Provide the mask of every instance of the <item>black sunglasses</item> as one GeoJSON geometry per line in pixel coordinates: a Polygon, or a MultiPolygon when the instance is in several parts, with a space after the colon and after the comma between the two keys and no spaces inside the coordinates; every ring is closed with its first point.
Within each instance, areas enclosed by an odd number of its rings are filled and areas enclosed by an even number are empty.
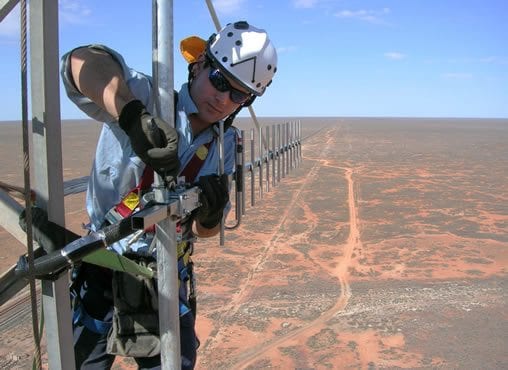
{"type": "Polygon", "coordinates": [[[221,92],[225,92],[229,91],[231,101],[237,104],[241,104],[245,103],[248,99],[252,97],[252,94],[241,91],[231,86],[231,85],[222,72],[217,68],[212,65],[208,76],[210,81],[214,88],[221,92]]]}

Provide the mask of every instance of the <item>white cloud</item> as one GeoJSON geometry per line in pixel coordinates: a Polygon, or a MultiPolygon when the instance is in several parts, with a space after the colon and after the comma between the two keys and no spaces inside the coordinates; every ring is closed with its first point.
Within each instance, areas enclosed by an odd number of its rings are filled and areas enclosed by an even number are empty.
{"type": "Polygon", "coordinates": [[[59,17],[61,20],[63,22],[71,24],[82,24],[87,23],[90,21],[92,13],[90,8],[86,4],[86,2],[77,0],[60,0],[59,5],[59,17]]]}
{"type": "Polygon", "coordinates": [[[294,0],[293,3],[294,7],[297,8],[313,8],[318,2],[318,0],[294,0]]]}
{"type": "Polygon", "coordinates": [[[451,73],[446,73],[442,74],[442,77],[446,79],[461,80],[467,80],[472,79],[473,75],[470,73],[459,73],[453,72],[451,73]]]}
{"type": "Polygon", "coordinates": [[[385,55],[384,56],[389,59],[394,60],[400,60],[406,58],[406,55],[402,53],[396,52],[387,52],[383,54],[385,55]]]}
{"type": "Polygon", "coordinates": [[[277,53],[280,54],[292,52],[298,49],[294,46],[287,46],[285,47],[278,47],[277,49],[277,53]]]}
{"type": "Polygon", "coordinates": [[[504,64],[502,65],[508,64],[508,57],[496,56],[489,56],[487,57],[481,58],[480,57],[479,62],[483,63],[494,64],[504,64]]]}
{"type": "Polygon", "coordinates": [[[217,12],[219,12],[223,14],[231,14],[236,12],[241,9],[242,6],[245,1],[246,0],[215,0],[217,1],[213,1],[214,8],[215,8],[217,12]]]}
{"type": "Polygon", "coordinates": [[[436,58],[430,59],[426,59],[425,62],[430,63],[464,64],[483,64],[504,65],[508,65],[508,56],[501,56],[489,55],[491,56],[479,57],[462,57],[442,59],[436,58]]]}
{"type": "Polygon", "coordinates": [[[382,17],[390,13],[390,8],[384,8],[380,10],[363,10],[365,9],[357,10],[342,10],[334,13],[334,16],[338,18],[350,19],[363,21],[371,23],[380,24],[387,24],[385,20],[382,17]]]}

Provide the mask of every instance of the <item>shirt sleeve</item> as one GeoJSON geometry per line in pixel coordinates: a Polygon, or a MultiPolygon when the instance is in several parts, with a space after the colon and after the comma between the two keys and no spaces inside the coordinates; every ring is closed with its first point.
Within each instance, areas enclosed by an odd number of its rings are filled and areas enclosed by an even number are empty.
{"type": "MultiPolygon", "coordinates": [[[[78,108],[91,118],[100,122],[109,122],[114,121],[114,117],[96,104],[90,99],[79,92],[74,83],[70,69],[70,57],[72,53],[76,48],[63,55],[61,62],[60,70],[62,81],[68,97],[78,108]]],[[[150,107],[151,103],[152,82],[150,77],[134,70],[128,67],[121,55],[112,49],[102,45],[95,44],[77,47],[79,48],[86,47],[105,51],[113,57],[122,69],[125,81],[136,98],[142,101],[145,106],[150,107]]]]}

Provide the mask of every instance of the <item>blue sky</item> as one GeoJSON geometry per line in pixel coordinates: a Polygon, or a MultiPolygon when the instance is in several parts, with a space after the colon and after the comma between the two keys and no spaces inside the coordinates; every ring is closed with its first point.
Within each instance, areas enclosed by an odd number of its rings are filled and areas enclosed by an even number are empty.
{"type": "MultiPolygon", "coordinates": [[[[278,71],[266,94],[255,102],[254,109],[258,116],[278,116],[463,117],[508,118],[508,0],[215,0],[214,4],[222,24],[242,19],[268,31],[278,51],[279,59],[278,71]]],[[[104,43],[120,51],[131,66],[145,72],[151,73],[151,1],[117,0],[60,0],[60,54],[76,46],[89,43],[104,43]]],[[[19,8],[0,23],[0,52],[2,63],[0,78],[2,82],[0,120],[21,120],[19,29],[19,8]]],[[[183,37],[193,34],[206,38],[215,30],[205,1],[174,0],[175,47],[183,37]]],[[[179,86],[187,78],[186,65],[177,50],[175,57],[175,85],[179,86]]],[[[61,118],[84,118],[62,95],[61,100],[61,118]]]]}

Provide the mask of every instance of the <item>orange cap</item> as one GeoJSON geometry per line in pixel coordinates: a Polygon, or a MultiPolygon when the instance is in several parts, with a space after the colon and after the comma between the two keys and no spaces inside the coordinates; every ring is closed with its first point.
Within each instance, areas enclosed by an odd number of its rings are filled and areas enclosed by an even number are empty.
{"type": "Polygon", "coordinates": [[[191,36],[184,39],[180,41],[180,50],[185,60],[189,63],[196,62],[200,55],[205,52],[206,45],[206,41],[196,36],[191,36]]]}

